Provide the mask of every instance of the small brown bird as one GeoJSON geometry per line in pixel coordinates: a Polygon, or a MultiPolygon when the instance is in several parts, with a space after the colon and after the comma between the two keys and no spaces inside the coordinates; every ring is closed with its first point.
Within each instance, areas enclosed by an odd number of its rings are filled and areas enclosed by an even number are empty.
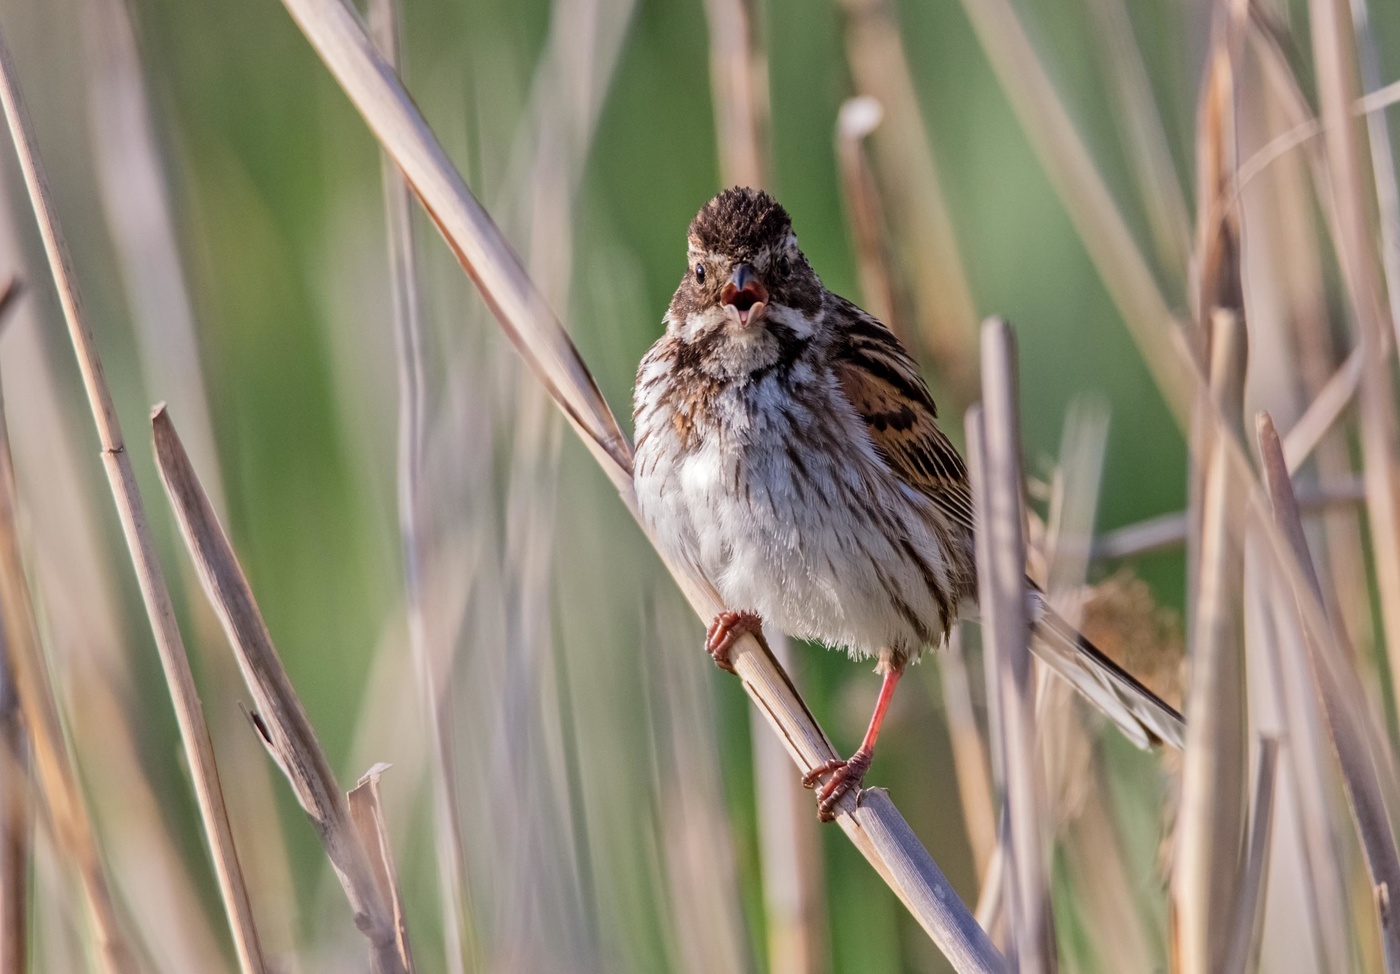
{"type": "MultiPolygon", "coordinates": [[[[688,230],[688,266],[665,317],[666,331],[640,363],[634,392],[635,486],[641,512],[661,546],[711,579],[730,608],[710,625],[706,648],[724,669],[732,643],[744,631],[757,633],[764,618],[791,635],[846,649],[856,659],[875,657],[883,685],[863,743],[850,759],[812,770],[803,781],[810,787],[826,777],[818,797],[819,817],[830,821],[837,801],[863,779],[894,690],[907,664],[944,639],[960,612],[975,604],[974,518],[965,465],[936,422],[936,407],[911,356],[885,325],[825,288],[799,248],[787,211],[763,191],[734,187],[703,206],[688,230]]],[[[1142,747],[1163,740],[1181,746],[1182,718],[1055,616],[1033,587],[1027,587],[1038,652],[1142,747]]]]}

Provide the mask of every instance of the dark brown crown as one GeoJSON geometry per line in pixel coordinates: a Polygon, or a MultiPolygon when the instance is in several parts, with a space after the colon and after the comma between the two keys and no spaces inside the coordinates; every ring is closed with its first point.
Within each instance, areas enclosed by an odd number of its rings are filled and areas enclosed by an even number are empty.
{"type": "Polygon", "coordinates": [[[745,187],[734,187],[723,191],[704,205],[690,225],[689,236],[702,249],[710,253],[723,254],[738,260],[750,259],[762,248],[775,246],[783,241],[791,231],[791,221],[787,212],[777,201],[763,191],[745,187]]]}

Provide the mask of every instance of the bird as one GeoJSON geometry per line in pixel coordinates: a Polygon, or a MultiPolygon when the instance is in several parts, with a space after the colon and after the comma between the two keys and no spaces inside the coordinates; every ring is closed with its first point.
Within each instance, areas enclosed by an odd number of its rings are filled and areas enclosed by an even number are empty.
{"type": "MultiPolygon", "coordinates": [[[[944,641],[959,617],[976,611],[975,513],[965,462],[938,425],[936,405],[913,358],[890,329],[852,302],[827,289],[800,248],[788,212],[766,191],[733,186],[706,202],[687,228],[687,267],[664,315],[664,331],[640,361],[634,388],[634,486],[639,513],[663,552],[711,580],[727,606],[707,628],[706,649],[720,667],[733,672],[728,653],[743,632],[761,636],[765,620],[791,636],[847,651],[854,660],[873,659],[882,687],[864,738],[852,757],[813,768],[803,783],[817,790],[818,817],[829,822],[844,794],[862,785],[891,699],[907,666],[944,641]]],[[[1182,744],[1183,718],[1053,612],[1028,580],[1027,602],[1038,654],[1140,745],[1182,744]]]]}

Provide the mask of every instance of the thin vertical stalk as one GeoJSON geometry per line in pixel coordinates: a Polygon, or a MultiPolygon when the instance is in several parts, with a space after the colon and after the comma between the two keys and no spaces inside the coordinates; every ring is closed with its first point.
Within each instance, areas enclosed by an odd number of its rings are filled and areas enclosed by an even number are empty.
{"type": "MultiPolygon", "coordinates": [[[[1197,608],[1192,627],[1191,682],[1187,703],[1189,712],[1172,889],[1177,969],[1183,974],[1211,974],[1224,962],[1238,898],[1245,812],[1246,699],[1241,615],[1242,549],[1232,536],[1230,524],[1240,517],[1239,495],[1225,454],[1229,433],[1208,430],[1211,444],[1203,471],[1199,585],[1197,608]]],[[[1221,410],[1228,416],[1239,414],[1244,372],[1244,325],[1229,311],[1216,311],[1213,328],[1212,377],[1221,410]]]]}
{"type": "Polygon", "coordinates": [[[936,160],[903,43],[894,4],[889,0],[840,0],[845,19],[845,50],[857,93],[877,99],[888,119],[873,139],[875,163],[886,198],[899,204],[891,209],[892,231],[908,258],[901,262],[902,276],[912,300],[914,318],[923,334],[923,345],[943,379],[950,384],[961,404],[975,399],[977,386],[976,339],[977,312],[946,203],[936,160]]]}
{"type": "Polygon", "coordinates": [[[950,632],[944,652],[939,657],[939,669],[963,816],[981,890],[986,888],[997,842],[997,820],[988,764],[987,750],[973,710],[971,690],[963,642],[963,628],[960,623],[950,632]]]}
{"type": "Polygon", "coordinates": [[[769,140],[769,90],[766,50],[760,42],[759,0],[706,0],[705,6],[709,28],[710,70],[719,147],[721,180],[727,185],[741,185],[761,188],[768,185],[770,157],[769,140]]]}
{"type": "MultiPolygon", "coordinates": [[[[434,830],[447,974],[463,974],[463,956],[475,956],[465,856],[458,822],[451,726],[443,707],[444,698],[433,665],[424,601],[424,557],[421,513],[425,403],[424,337],[411,192],[389,156],[382,153],[381,161],[389,262],[398,394],[396,475],[398,520],[408,634],[432,757],[428,776],[433,797],[434,830]]],[[[389,66],[400,71],[400,9],[396,0],[372,0],[369,11],[370,31],[389,66]]]]}
{"type": "Polygon", "coordinates": [[[1356,99],[1356,67],[1349,11],[1345,0],[1311,0],[1309,10],[1324,137],[1336,204],[1338,232],[1335,242],[1341,271],[1363,356],[1358,405],[1371,537],[1384,632],[1393,683],[1400,684],[1400,464],[1397,460],[1395,402],[1388,348],[1390,338],[1382,303],[1358,126],[1352,107],[1356,99]]]}
{"type": "Polygon", "coordinates": [[[982,385],[986,405],[968,410],[967,433],[979,527],[977,534],[979,597],[984,626],[989,699],[994,697],[1004,804],[1003,861],[1015,969],[1026,974],[1054,974],[1057,968],[1053,919],[1050,910],[1042,790],[1037,770],[1034,691],[1027,616],[1018,386],[1014,335],[1008,323],[993,317],[982,326],[982,385]]]}
{"type": "MultiPolygon", "coordinates": [[[[1371,165],[1378,207],[1381,267],[1386,284],[1392,326],[1396,331],[1397,346],[1400,347],[1400,186],[1391,149],[1391,136],[1386,112],[1381,108],[1366,111],[1366,120],[1371,158],[1371,165]]],[[[1371,29],[1367,0],[1350,0],[1356,51],[1362,89],[1370,93],[1378,92],[1382,85],[1380,59],[1371,29]]]]}
{"type": "MultiPolygon", "coordinates": [[[[0,617],[3,621],[3,643],[14,682],[12,692],[23,718],[33,760],[29,773],[37,785],[53,825],[56,844],[77,871],[93,927],[99,963],[106,974],[132,973],[138,969],[119,918],[80,780],[65,739],[48,664],[41,645],[34,604],[24,570],[13,465],[2,398],[0,402],[0,617]]],[[[6,803],[6,825],[22,826],[21,806],[29,790],[26,784],[14,780],[13,775],[24,771],[23,754],[5,754],[7,785],[0,799],[6,803]]],[[[21,838],[6,832],[2,837],[8,853],[21,838]]],[[[6,903],[7,913],[20,908],[21,903],[6,903]]],[[[17,862],[7,862],[7,870],[17,868],[17,862]]],[[[6,939],[2,949],[11,949],[6,939]]]]}
{"type": "Polygon", "coordinates": [[[0,97],[54,279],[102,446],[102,457],[170,691],[205,830],[241,970],[262,973],[266,968],[222,793],[214,753],[167,586],[156,555],[147,517],[97,350],[79,296],[65,242],[48,189],[7,43],[0,35],[0,97]]]}
{"type": "Polygon", "coordinates": [[[1259,741],[1253,805],[1241,892],[1232,937],[1221,974],[1243,974],[1256,969],[1264,918],[1264,894],[1268,880],[1275,801],[1275,786],[1279,747],[1278,738],[1262,737],[1259,741]]]}
{"type": "Polygon", "coordinates": [[[0,637],[0,974],[25,974],[29,968],[29,894],[33,849],[32,789],[30,785],[29,745],[7,648],[0,637]]]}

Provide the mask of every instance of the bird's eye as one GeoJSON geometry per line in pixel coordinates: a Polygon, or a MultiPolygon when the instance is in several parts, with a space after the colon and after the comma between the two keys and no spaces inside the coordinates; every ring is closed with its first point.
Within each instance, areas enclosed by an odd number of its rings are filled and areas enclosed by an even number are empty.
{"type": "Polygon", "coordinates": [[[791,266],[790,261],[787,255],[783,255],[778,258],[777,267],[779,274],[785,276],[790,272],[791,266]]]}
{"type": "Polygon", "coordinates": [[[705,281],[705,268],[703,263],[696,263],[694,267],[694,275],[697,283],[703,284],[705,281]]]}

